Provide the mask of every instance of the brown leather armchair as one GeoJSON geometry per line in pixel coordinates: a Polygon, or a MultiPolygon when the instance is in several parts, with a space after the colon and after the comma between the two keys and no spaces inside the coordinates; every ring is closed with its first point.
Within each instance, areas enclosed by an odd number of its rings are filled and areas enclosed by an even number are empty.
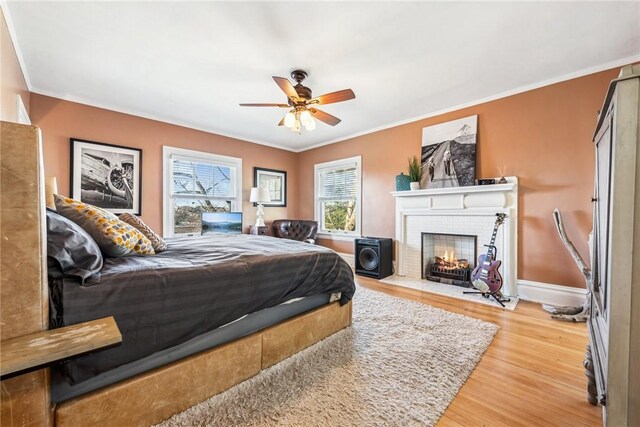
{"type": "Polygon", "coordinates": [[[294,240],[307,242],[308,243],[314,244],[318,233],[318,222],[311,220],[296,220],[282,219],[273,221],[272,225],[273,235],[277,237],[294,240]]]}

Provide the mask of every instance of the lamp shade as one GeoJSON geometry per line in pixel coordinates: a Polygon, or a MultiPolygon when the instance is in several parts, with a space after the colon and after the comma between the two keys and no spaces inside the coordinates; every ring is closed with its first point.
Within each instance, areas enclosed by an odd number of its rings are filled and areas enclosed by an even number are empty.
{"type": "Polygon", "coordinates": [[[49,176],[45,178],[45,201],[47,207],[56,210],[54,199],[54,195],[58,194],[57,182],[57,178],[49,176]]]}
{"type": "Polygon", "coordinates": [[[270,194],[268,189],[263,187],[257,188],[255,187],[251,189],[250,198],[250,202],[259,203],[266,203],[271,202],[270,194]]]}

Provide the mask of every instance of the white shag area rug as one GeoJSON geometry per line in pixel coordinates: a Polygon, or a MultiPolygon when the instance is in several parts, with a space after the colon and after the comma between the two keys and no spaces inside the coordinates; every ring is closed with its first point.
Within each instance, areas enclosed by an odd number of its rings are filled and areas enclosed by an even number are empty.
{"type": "Polygon", "coordinates": [[[353,325],[268,369],[254,377],[163,422],[159,426],[354,426],[387,426],[434,425],[444,412],[485,352],[498,329],[496,325],[415,302],[393,297],[359,287],[353,300],[353,325]]]}

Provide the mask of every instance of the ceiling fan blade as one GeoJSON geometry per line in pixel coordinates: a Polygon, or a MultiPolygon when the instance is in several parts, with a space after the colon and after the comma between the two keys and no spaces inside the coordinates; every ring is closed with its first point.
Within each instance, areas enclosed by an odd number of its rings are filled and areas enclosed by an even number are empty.
{"type": "Polygon", "coordinates": [[[273,107],[286,108],[291,107],[287,104],[269,103],[241,103],[240,106],[245,107],[273,107]]]}
{"type": "Polygon", "coordinates": [[[350,89],[342,90],[326,94],[319,96],[309,101],[309,103],[315,103],[319,105],[323,105],[345,101],[350,100],[355,98],[354,92],[350,89]]]}
{"type": "Polygon", "coordinates": [[[295,89],[289,80],[285,78],[274,76],[272,76],[272,77],[276,83],[285,94],[290,98],[298,99],[298,95],[295,89]]]}
{"type": "Polygon", "coordinates": [[[309,111],[311,112],[312,116],[321,121],[332,126],[334,126],[340,123],[341,121],[342,120],[332,115],[322,111],[314,108],[310,108],[309,111]]]}
{"type": "Polygon", "coordinates": [[[284,119],[285,121],[284,117],[283,117],[278,124],[278,126],[283,126],[284,124],[284,119]]]}

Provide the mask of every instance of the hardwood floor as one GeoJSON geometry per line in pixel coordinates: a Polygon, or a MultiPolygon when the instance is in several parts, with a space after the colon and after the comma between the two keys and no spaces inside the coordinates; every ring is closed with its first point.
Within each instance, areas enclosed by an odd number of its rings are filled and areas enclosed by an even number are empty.
{"type": "Polygon", "coordinates": [[[358,285],[395,296],[417,301],[450,311],[481,319],[499,325],[501,329],[478,365],[440,420],[438,426],[601,426],[601,408],[590,405],[586,400],[586,379],[582,365],[587,338],[586,325],[553,321],[537,304],[521,301],[515,311],[510,311],[411,289],[387,285],[372,279],[356,276],[358,285]]]}

